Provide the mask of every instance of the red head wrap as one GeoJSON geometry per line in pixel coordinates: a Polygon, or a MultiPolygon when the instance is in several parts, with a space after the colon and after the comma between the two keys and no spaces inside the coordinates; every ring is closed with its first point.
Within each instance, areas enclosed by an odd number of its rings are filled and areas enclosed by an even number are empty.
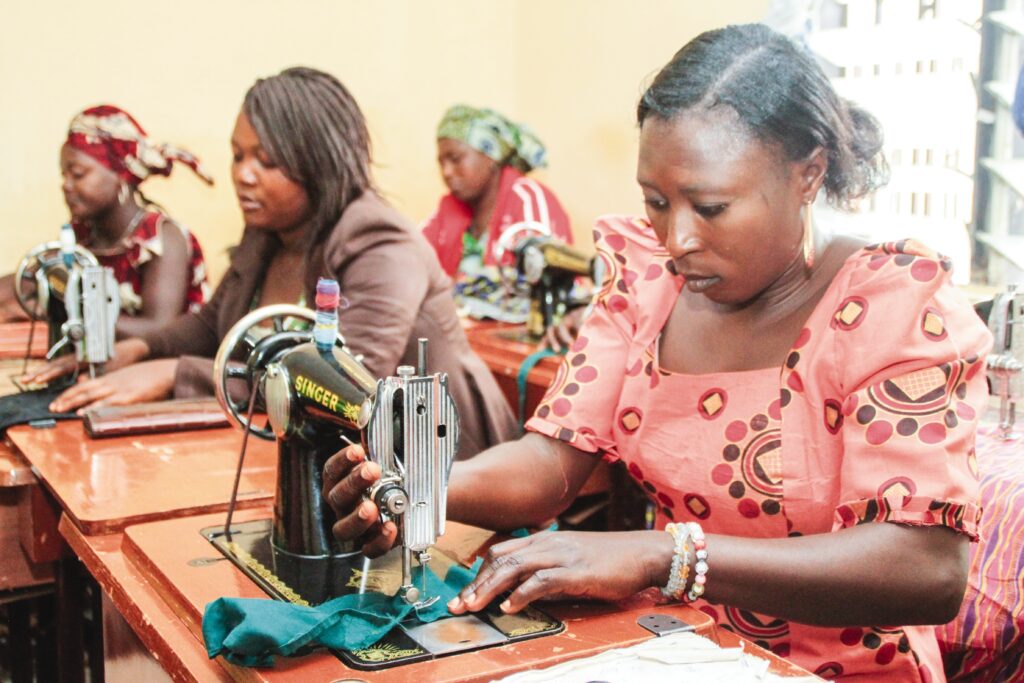
{"type": "Polygon", "coordinates": [[[136,186],[152,174],[169,176],[175,161],[186,164],[205,182],[212,184],[213,180],[195,156],[184,150],[168,145],[155,144],[147,136],[144,130],[132,116],[120,108],[110,105],[101,105],[87,109],[74,117],[69,127],[67,143],[70,147],[88,154],[121,177],[127,183],[136,186]]]}

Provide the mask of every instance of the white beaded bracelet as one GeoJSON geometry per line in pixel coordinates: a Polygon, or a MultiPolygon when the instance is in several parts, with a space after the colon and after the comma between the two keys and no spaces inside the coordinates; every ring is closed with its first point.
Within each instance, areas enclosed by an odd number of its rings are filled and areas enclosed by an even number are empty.
{"type": "Polygon", "coordinates": [[[687,522],[686,526],[693,543],[695,554],[694,577],[693,583],[684,600],[691,603],[702,597],[705,591],[706,577],[708,570],[707,560],[708,556],[707,548],[703,530],[697,522],[687,522]]]}
{"type": "Polygon", "coordinates": [[[668,523],[664,530],[672,535],[675,543],[668,584],[660,590],[666,596],[678,600],[683,600],[687,578],[690,570],[689,565],[689,552],[691,533],[690,529],[684,524],[668,523]]]}

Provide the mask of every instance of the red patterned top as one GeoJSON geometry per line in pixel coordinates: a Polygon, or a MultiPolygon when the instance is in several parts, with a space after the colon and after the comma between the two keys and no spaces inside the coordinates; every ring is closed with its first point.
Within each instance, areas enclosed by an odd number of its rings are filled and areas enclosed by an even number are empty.
{"type": "MultiPolygon", "coordinates": [[[[624,462],[659,508],[659,529],[669,520],[699,521],[707,532],[748,537],[781,537],[832,532],[856,524],[885,521],[919,525],[945,525],[976,539],[979,508],[974,444],[976,419],[986,400],[984,360],[992,339],[969,305],[949,283],[950,261],[911,241],[863,248],[847,260],[799,334],[782,368],[698,375],[675,374],[659,367],[658,340],[683,283],[646,220],[609,216],[599,221],[594,240],[610,274],[594,308],[527,429],[567,441],[578,448],[624,462]]],[[[861,676],[873,681],[944,681],[933,627],[818,628],[703,601],[696,604],[722,625],[824,677],[838,679],[861,676]]],[[[713,548],[709,581],[714,582],[713,548]]]]}
{"type": "MultiPolygon", "coordinates": [[[[525,221],[535,221],[548,226],[553,236],[569,244],[574,243],[569,220],[560,202],[550,189],[511,166],[502,167],[495,207],[486,231],[480,240],[486,239],[484,265],[497,265],[496,246],[501,235],[512,225],[525,221]]],[[[463,235],[473,222],[473,211],[469,206],[448,193],[441,200],[437,208],[421,228],[424,236],[434,249],[443,268],[450,277],[456,277],[463,254],[463,235]]]]}
{"type": "MultiPolygon", "coordinates": [[[[115,278],[120,285],[119,289],[122,310],[129,315],[139,315],[142,310],[142,271],[145,264],[163,254],[162,230],[169,228],[180,229],[185,237],[188,251],[189,268],[186,274],[188,281],[182,312],[196,311],[206,302],[210,293],[202,250],[195,236],[182,226],[170,220],[160,212],[151,210],[146,213],[137,226],[116,248],[95,254],[101,265],[112,268],[115,278]]],[[[90,249],[92,236],[89,227],[74,221],[73,226],[78,243],[90,249]]]]}

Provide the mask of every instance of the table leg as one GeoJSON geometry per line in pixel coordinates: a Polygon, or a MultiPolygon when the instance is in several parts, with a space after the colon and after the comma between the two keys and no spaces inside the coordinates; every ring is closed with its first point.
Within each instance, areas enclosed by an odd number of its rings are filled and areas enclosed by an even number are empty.
{"type": "Polygon", "coordinates": [[[31,637],[31,614],[34,600],[24,599],[11,602],[6,608],[9,628],[7,657],[10,667],[11,683],[31,683],[33,679],[33,663],[31,637]]]}
{"type": "Polygon", "coordinates": [[[33,601],[36,620],[35,625],[35,667],[38,681],[57,681],[56,630],[57,597],[54,591],[33,601]]]}
{"type": "Polygon", "coordinates": [[[83,572],[77,558],[62,558],[57,562],[56,573],[57,612],[56,636],[58,680],[62,683],[84,683],[85,677],[83,639],[83,595],[84,589],[83,572]]]}
{"type": "Polygon", "coordinates": [[[103,592],[100,586],[90,575],[86,575],[85,585],[88,589],[89,617],[85,633],[88,661],[89,679],[94,682],[105,681],[104,627],[103,604],[103,592]]]}

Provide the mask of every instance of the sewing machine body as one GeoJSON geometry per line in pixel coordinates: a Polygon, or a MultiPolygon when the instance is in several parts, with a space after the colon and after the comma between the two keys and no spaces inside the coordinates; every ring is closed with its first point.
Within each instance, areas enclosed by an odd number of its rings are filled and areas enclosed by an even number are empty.
{"type": "Polygon", "coordinates": [[[600,261],[550,236],[531,236],[521,240],[514,248],[516,267],[521,278],[529,285],[531,305],[527,326],[528,333],[534,339],[540,339],[548,327],[558,324],[572,305],[585,305],[588,299],[574,300],[573,293],[576,278],[580,276],[590,277],[595,283],[601,280],[595,271],[600,261]]]}
{"type": "MultiPolygon", "coordinates": [[[[23,311],[33,320],[46,321],[48,326],[48,348],[56,345],[63,337],[62,325],[68,320],[64,299],[70,271],[65,262],[63,252],[69,248],[57,240],[38,245],[29,251],[20,261],[15,272],[14,286],[16,298],[23,311]]],[[[77,244],[72,247],[72,267],[99,266],[98,261],[92,253],[77,244]]]]}
{"type": "MultiPolygon", "coordinates": [[[[215,360],[216,393],[226,411],[254,435],[278,442],[278,474],[273,519],[205,529],[201,533],[243,572],[273,597],[302,604],[318,604],[344,594],[374,592],[396,595],[418,610],[437,599],[412,581],[413,559],[442,576],[455,561],[432,548],[445,529],[448,478],[459,441],[458,415],[444,375],[426,373],[426,341],[421,340],[419,367],[401,366],[396,376],[376,380],[341,341],[327,351],[311,341],[310,332],[283,331],[282,317],[313,319],[310,311],[292,306],[272,306],[249,313],[226,335],[215,360]],[[361,555],[353,543],[339,543],[330,532],[337,518],[322,496],[324,462],[347,444],[361,440],[369,459],[381,467],[382,477],[368,494],[381,511],[382,520],[392,520],[400,527],[399,545],[383,557],[371,560],[361,555]],[[228,378],[243,380],[265,400],[269,429],[252,426],[229,394],[228,378]],[[243,342],[248,348],[242,367],[228,363],[230,358],[243,342]],[[257,331],[259,322],[274,319],[276,332],[257,331]]],[[[365,669],[379,668],[561,631],[561,623],[535,610],[526,615],[503,615],[495,606],[492,614],[469,617],[470,624],[459,625],[459,642],[444,641],[444,633],[456,627],[447,620],[424,625],[414,618],[396,628],[378,644],[365,651],[336,653],[352,666],[365,669]]]]}
{"type": "MultiPolygon", "coordinates": [[[[447,481],[458,445],[459,431],[458,416],[444,375],[427,375],[423,366],[417,376],[413,367],[400,366],[398,376],[374,381],[369,372],[345,349],[335,346],[327,353],[304,339],[303,333],[285,332],[262,339],[249,357],[250,373],[258,372],[258,366],[266,361],[263,386],[269,421],[279,445],[279,469],[273,544],[280,550],[302,556],[340,555],[353,552],[351,545],[341,546],[330,532],[336,519],[322,497],[322,470],[327,459],[355,438],[363,441],[368,459],[381,466],[382,477],[370,493],[385,520],[392,519],[400,526],[403,554],[408,556],[406,578],[411,574],[411,553],[416,553],[422,565],[430,560],[427,551],[444,531],[447,481]]],[[[407,581],[402,586],[411,603],[418,602],[420,592],[407,581]]]]}
{"type": "MultiPolygon", "coordinates": [[[[312,343],[305,342],[289,349],[267,365],[263,389],[270,423],[278,442],[278,471],[273,538],[274,547],[283,552],[309,557],[346,555],[356,551],[352,544],[340,544],[330,531],[337,518],[322,497],[322,471],[327,459],[346,445],[346,439],[359,438],[358,415],[372,394],[374,384],[369,374],[346,353],[336,347],[331,355],[322,355],[312,343]],[[341,363],[347,363],[350,372],[343,372],[341,363]]],[[[302,338],[294,333],[284,333],[296,340],[302,338]]]]}
{"type": "Polygon", "coordinates": [[[64,297],[66,318],[61,327],[62,336],[46,355],[50,358],[56,356],[65,345],[72,344],[77,361],[88,363],[91,374],[95,374],[95,368],[100,367],[114,357],[115,327],[120,308],[120,297],[116,280],[111,269],[100,266],[87,265],[83,267],[73,267],[68,276],[64,297]]]}
{"type": "Polygon", "coordinates": [[[987,368],[991,394],[1000,399],[1000,411],[999,428],[1003,438],[1009,438],[1014,430],[1016,404],[1024,398],[1024,292],[1019,292],[1015,286],[1010,286],[1006,292],[994,298],[988,318],[988,326],[994,337],[993,349],[987,358],[987,368]]]}

